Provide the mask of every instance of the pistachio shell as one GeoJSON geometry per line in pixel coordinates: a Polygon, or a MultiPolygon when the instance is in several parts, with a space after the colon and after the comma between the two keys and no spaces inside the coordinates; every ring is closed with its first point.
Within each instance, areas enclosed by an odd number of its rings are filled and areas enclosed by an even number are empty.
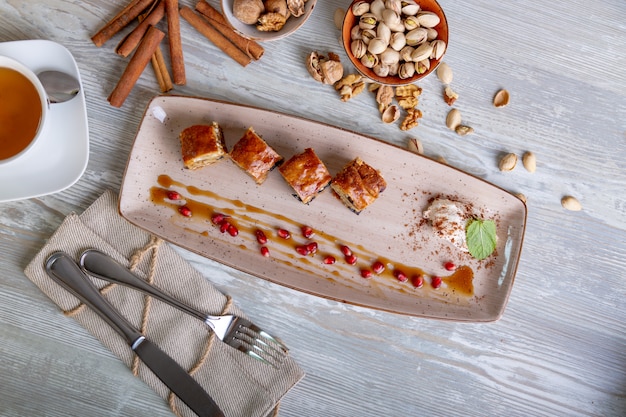
{"type": "Polygon", "coordinates": [[[525,152],[522,158],[522,162],[527,171],[534,173],[536,169],[536,157],[534,153],[529,151],[525,152]]]}
{"type": "Polygon", "coordinates": [[[382,14],[383,12],[386,8],[383,0],[374,0],[370,5],[370,12],[374,14],[377,18],[382,20],[382,14]]]}
{"type": "Polygon", "coordinates": [[[459,110],[455,108],[450,110],[446,118],[446,125],[449,129],[454,130],[461,124],[461,114],[459,110]]]}
{"type": "Polygon", "coordinates": [[[404,33],[398,32],[394,32],[391,36],[389,44],[394,50],[399,51],[403,49],[405,47],[406,43],[406,39],[404,33]]]}
{"type": "Polygon", "coordinates": [[[575,197],[571,196],[565,196],[561,199],[561,203],[562,207],[568,210],[573,211],[578,211],[582,210],[582,206],[581,204],[575,197]]]}
{"type": "Polygon", "coordinates": [[[437,68],[437,76],[442,83],[445,84],[449,84],[452,82],[453,78],[453,74],[452,70],[448,64],[444,62],[441,62],[437,68]]]}
{"type": "Polygon", "coordinates": [[[433,50],[430,56],[431,59],[440,60],[444,53],[445,53],[446,47],[446,43],[442,40],[435,40],[430,43],[430,44],[433,48],[433,50]]]}
{"type": "Polygon", "coordinates": [[[394,11],[390,9],[385,9],[382,13],[382,21],[390,27],[394,27],[402,24],[402,20],[399,14],[394,11]]]}
{"type": "Polygon", "coordinates": [[[412,77],[415,73],[415,67],[413,62],[405,62],[401,64],[398,72],[398,76],[402,79],[407,79],[412,77]]]}
{"type": "Polygon", "coordinates": [[[376,65],[377,65],[379,61],[378,56],[367,51],[361,59],[361,63],[366,67],[368,68],[372,68],[376,65]]]}
{"type": "Polygon", "coordinates": [[[359,27],[362,29],[374,29],[376,26],[378,22],[378,18],[372,13],[366,13],[359,17],[359,27]]]}
{"type": "Polygon", "coordinates": [[[409,31],[405,36],[407,45],[416,46],[422,44],[426,42],[427,36],[427,29],[419,27],[409,31]]]}
{"type": "Polygon", "coordinates": [[[379,58],[381,63],[387,65],[392,65],[400,61],[400,53],[397,51],[389,47],[387,47],[384,52],[381,53],[379,58]]]}
{"type": "Polygon", "coordinates": [[[391,38],[391,30],[388,25],[387,26],[384,22],[380,22],[377,27],[376,29],[377,37],[382,39],[389,43],[391,38]]]}
{"type": "Polygon", "coordinates": [[[408,142],[407,147],[410,151],[419,154],[423,154],[424,152],[423,146],[421,141],[419,139],[415,138],[410,138],[408,142]]]}
{"type": "Polygon", "coordinates": [[[401,10],[404,15],[409,16],[413,16],[417,14],[419,12],[420,8],[419,4],[418,4],[413,0],[402,0],[402,8],[401,10]]]}
{"type": "Polygon", "coordinates": [[[509,92],[504,89],[500,89],[495,95],[493,101],[494,106],[499,108],[508,105],[510,97],[509,92]]]}
{"type": "Polygon", "coordinates": [[[367,51],[367,46],[362,40],[358,40],[358,39],[351,42],[351,51],[355,58],[360,60],[367,51]]]}
{"type": "Polygon", "coordinates": [[[440,23],[440,19],[438,15],[433,12],[425,11],[420,11],[417,15],[420,26],[427,28],[432,28],[436,26],[440,23]]]}
{"type": "Polygon", "coordinates": [[[382,121],[385,123],[392,123],[398,120],[400,116],[400,111],[397,105],[392,105],[388,107],[387,107],[383,113],[382,114],[382,121]]]}
{"type": "Polygon", "coordinates": [[[370,6],[369,2],[365,1],[360,1],[352,5],[352,13],[356,16],[361,16],[366,13],[370,12],[370,6]]]}
{"type": "Polygon", "coordinates": [[[416,62],[423,61],[421,60],[427,59],[430,57],[433,51],[433,47],[430,43],[425,43],[420,45],[420,46],[416,48],[412,55],[412,60],[416,62]]]}
{"type": "Polygon", "coordinates": [[[400,0],[385,0],[385,5],[386,9],[392,10],[398,14],[402,13],[402,4],[400,0]]]}
{"type": "Polygon", "coordinates": [[[500,171],[511,171],[515,168],[518,159],[516,155],[512,153],[508,153],[502,157],[499,163],[499,167],[500,171]]]}
{"type": "Polygon", "coordinates": [[[388,44],[384,39],[380,38],[376,38],[372,39],[367,46],[367,51],[371,53],[376,55],[380,54],[386,50],[388,45],[388,44]]]}

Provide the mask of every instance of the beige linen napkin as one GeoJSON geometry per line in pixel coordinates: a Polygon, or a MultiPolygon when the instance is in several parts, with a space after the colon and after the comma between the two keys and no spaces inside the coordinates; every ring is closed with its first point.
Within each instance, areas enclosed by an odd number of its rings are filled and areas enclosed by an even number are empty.
{"type": "MultiPolygon", "coordinates": [[[[49,278],[44,268],[47,257],[55,251],[64,250],[77,260],[81,252],[91,247],[105,252],[172,296],[208,314],[230,313],[246,317],[234,304],[167,244],[123,219],[117,212],[117,195],[108,190],[81,215],[70,214],[25,270],[25,274],[68,315],[74,318],[114,353],[141,379],[167,400],[174,413],[181,416],[195,416],[193,412],[167,389],[165,385],[137,358],[123,339],[91,310],[49,278]]],[[[92,279],[109,301],[150,340],[171,356],[201,384],[228,417],[265,417],[277,409],[278,402],[305,374],[289,355],[278,368],[271,367],[221,342],[201,321],[127,287],[92,279]]],[[[266,329],[279,337],[280,329],[266,329]]]]}

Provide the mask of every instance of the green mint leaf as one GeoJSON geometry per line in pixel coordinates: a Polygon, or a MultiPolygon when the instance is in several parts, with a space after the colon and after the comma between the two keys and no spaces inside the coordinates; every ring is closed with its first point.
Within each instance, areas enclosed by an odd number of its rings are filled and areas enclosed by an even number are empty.
{"type": "Polygon", "coordinates": [[[466,229],[466,241],[469,252],[476,259],[481,260],[486,258],[494,252],[496,245],[496,226],[493,220],[472,219],[467,222],[466,229]]]}

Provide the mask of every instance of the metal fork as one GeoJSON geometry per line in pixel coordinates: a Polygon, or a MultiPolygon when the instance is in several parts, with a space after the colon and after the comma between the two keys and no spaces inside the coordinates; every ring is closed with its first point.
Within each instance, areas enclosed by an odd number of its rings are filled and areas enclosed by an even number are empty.
{"type": "Polygon", "coordinates": [[[287,354],[288,350],[284,344],[248,320],[234,315],[224,315],[218,316],[208,315],[189,306],[168,295],[157,287],[150,284],[103,252],[91,248],[82,253],[79,263],[83,270],[94,277],[107,281],[127,286],[143,292],[184,312],[202,321],[211,328],[218,338],[227,344],[252,357],[270,365],[277,367],[287,354]]]}

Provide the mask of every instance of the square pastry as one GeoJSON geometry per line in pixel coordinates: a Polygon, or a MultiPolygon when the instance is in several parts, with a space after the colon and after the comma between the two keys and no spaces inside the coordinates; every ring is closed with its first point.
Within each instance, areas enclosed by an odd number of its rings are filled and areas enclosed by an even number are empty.
{"type": "Polygon", "coordinates": [[[310,147],[303,152],[292,157],[282,165],[278,169],[286,181],[294,190],[297,196],[303,203],[307,204],[330,183],[332,177],[324,164],[310,147]]]}
{"type": "Polygon", "coordinates": [[[224,157],[227,153],[225,142],[222,129],[215,121],[210,125],[194,125],[187,128],[180,132],[179,136],[181,147],[181,151],[183,162],[186,168],[193,170],[198,169],[213,163],[224,157]]]}
{"type": "Polygon", "coordinates": [[[283,157],[281,156],[272,148],[256,133],[252,127],[249,127],[239,141],[233,147],[230,153],[231,159],[241,168],[254,179],[257,184],[262,184],[268,176],[269,172],[283,161],[283,157]]]}
{"type": "Polygon", "coordinates": [[[358,214],[364,209],[374,202],[378,197],[386,188],[386,183],[380,173],[357,157],[343,168],[333,179],[331,183],[331,188],[346,206],[354,212],[358,214]]]}

